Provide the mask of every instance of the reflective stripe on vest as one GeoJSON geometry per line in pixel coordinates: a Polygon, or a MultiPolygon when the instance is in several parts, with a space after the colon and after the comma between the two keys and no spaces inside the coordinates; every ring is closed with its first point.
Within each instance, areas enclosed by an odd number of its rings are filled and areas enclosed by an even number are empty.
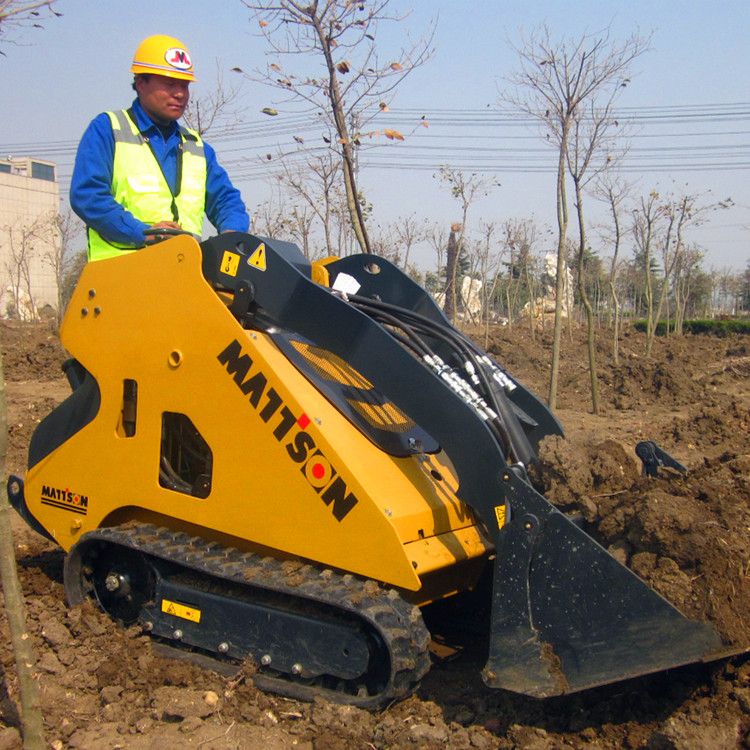
{"type": "MultiPolygon", "coordinates": [[[[107,112],[112,126],[115,144],[112,185],[112,193],[116,201],[140,221],[150,225],[164,221],[173,221],[172,203],[173,197],[161,169],[149,145],[125,111],[107,112]]],[[[179,216],[179,223],[183,229],[197,236],[201,236],[205,211],[206,163],[203,143],[197,132],[180,126],[182,157],[181,189],[179,195],[174,198],[179,216]]],[[[93,229],[88,228],[89,260],[99,260],[134,251],[132,247],[119,246],[109,242],[93,229]]]]}

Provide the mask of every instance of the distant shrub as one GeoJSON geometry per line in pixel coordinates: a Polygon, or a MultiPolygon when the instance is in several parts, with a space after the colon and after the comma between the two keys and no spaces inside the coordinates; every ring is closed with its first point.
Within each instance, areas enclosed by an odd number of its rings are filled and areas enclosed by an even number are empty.
{"type": "MultiPolygon", "coordinates": [[[[732,334],[741,334],[750,335],[750,321],[735,319],[699,319],[684,321],[683,326],[683,332],[694,334],[712,335],[722,337],[732,334]]],[[[656,335],[661,336],[665,335],[668,323],[670,332],[674,330],[674,321],[660,321],[656,328],[656,335]]],[[[633,323],[634,328],[641,332],[646,332],[646,320],[638,320],[633,323]]]]}

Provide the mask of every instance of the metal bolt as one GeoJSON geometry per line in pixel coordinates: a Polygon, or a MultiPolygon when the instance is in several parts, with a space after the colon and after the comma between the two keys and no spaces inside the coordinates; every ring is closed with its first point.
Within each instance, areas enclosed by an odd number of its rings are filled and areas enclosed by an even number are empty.
{"type": "Polygon", "coordinates": [[[81,311],[81,315],[85,317],[86,316],[88,315],[88,309],[86,308],[82,308],[81,311]]]}
{"type": "Polygon", "coordinates": [[[183,631],[180,629],[175,629],[173,632],[173,638],[177,640],[181,640],[183,636],[183,631]]]}
{"type": "Polygon", "coordinates": [[[118,574],[111,573],[106,576],[105,581],[105,587],[108,592],[115,592],[120,588],[121,584],[121,578],[118,574]]]}
{"type": "Polygon", "coordinates": [[[96,295],[96,292],[94,288],[88,290],[88,295],[89,299],[93,299],[96,295]]]}
{"type": "Polygon", "coordinates": [[[388,517],[392,517],[393,514],[391,509],[389,508],[385,508],[384,510],[384,514],[388,517]]]}
{"type": "Polygon", "coordinates": [[[226,654],[229,650],[229,644],[226,642],[221,642],[217,647],[219,652],[223,654],[226,654]]]}
{"type": "Polygon", "coordinates": [[[299,663],[294,663],[291,668],[291,672],[296,675],[300,675],[302,673],[303,669],[302,665],[299,663]]]}
{"type": "Polygon", "coordinates": [[[506,482],[510,480],[510,476],[508,473],[504,473],[502,476],[503,481],[507,481],[506,482]]]}
{"type": "Polygon", "coordinates": [[[533,527],[533,523],[532,523],[528,521],[524,524],[524,528],[527,530],[531,530],[533,527]]]}
{"type": "Polygon", "coordinates": [[[317,425],[322,425],[322,419],[318,417],[316,417],[315,416],[314,421],[317,425]]]}
{"type": "Polygon", "coordinates": [[[101,313],[101,308],[97,306],[97,307],[94,308],[94,315],[97,316],[101,313]]]}
{"type": "Polygon", "coordinates": [[[271,664],[272,660],[271,656],[268,654],[266,654],[262,656],[260,661],[263,666],[267,666],[271,664]]]}

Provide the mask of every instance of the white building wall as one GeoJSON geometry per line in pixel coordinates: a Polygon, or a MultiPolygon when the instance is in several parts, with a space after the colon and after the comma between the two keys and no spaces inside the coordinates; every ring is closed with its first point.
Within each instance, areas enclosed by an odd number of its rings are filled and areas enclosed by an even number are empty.
{"type": "Polygon", "coordinates": [[[39,310],[48,305],[56,309],[58,304],[58,287],[52,260],[55,256],[59,257],[61,240],[57,223],[60,202],[58,182],[32,175],[34,170],[54,176],[54,164],[31,158],[0,159],[0,317],[7,317],[15,308],[23,319],[35,319],[39,310]],[[29,283],[21,279],[19,301],[15,301],[15,290],[18,285],[19,258],[27,262],[29,283]]]}

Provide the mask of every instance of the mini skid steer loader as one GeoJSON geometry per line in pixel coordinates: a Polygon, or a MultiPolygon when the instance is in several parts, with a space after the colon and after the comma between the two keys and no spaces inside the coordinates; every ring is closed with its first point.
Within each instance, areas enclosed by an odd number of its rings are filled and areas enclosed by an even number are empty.
{"type": "Polygon", "coordinates": [[[563,433],[551,412],[486,353],[451,326],[429,296],[391,263],[369,254],[309,263],[293,244],[230,232],[200,243],[188,235],[175,236],[135,253],[86,265],[61,327],[61,341],[72,357],[64,366],[73,393],[40,423],[30,443],[27,477],[8,479],[10,501],[29,525],[67,550],[63,582],[71,606],[91,597],[118,622],[140,625],[159,641],[226,664],[252,659],[258,687],[309,701],[316,696],[376,709],[414,690],[430,665],[424,607],[451,597],[458,605],[483,577],[491,582],[486,595],[489,652],[482,677],[487,685],[539,697],[563,694],[717,656],[723,645],[711,625],[686,619],[533,489],[526,472],[544,435],[563,433]]]}

